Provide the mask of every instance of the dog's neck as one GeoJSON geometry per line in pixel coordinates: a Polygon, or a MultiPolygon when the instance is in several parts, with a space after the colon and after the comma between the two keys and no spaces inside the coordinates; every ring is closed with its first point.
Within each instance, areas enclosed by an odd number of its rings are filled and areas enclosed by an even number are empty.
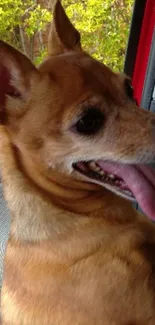
{"type": "MultiPolygon", "coordinates": [[[[46,195],[57,208],[61,208],[79,215],[92,216],[96,215],[99,210],[103,211],[104,217],[105,218],[117,221],[117,209],[120,216],[119,209],[120,206],[126,210],[129,210],[126,212],[127,220],[132,213],[133,215],[133,210],[131,204],[125,200],[119,197],[102,187],[95,184],[74,179],[70,176],[67,176],[61,173],[54,170],[47,174],[42,171],[38,166],[33,159],[27,158],[26,154],[19,157],[20,159],[21,167],[30,180],[42,193],[46,195]],[[113,206],[114,216],[108,214],[109,209],[106,208],[109,206],[113,206]]],[[[99,217],[102,217],[101,213],[99,217]]]]}
{"type": "Polygon", "coordinates": [[[81,214],[88,214],[94,211],[99,208],[103,205],[103,196],[107,195],[107,191],[94,184],[89,183],[74,179],[70,176],[68,176],[55,170],[51,170],[48,173],[42,170],[33,159],[27,158],[27,154],[23,154],[19,156],[20,167],[24,173],[35,186],[44,194],[58,207],[67,209],[69,211],[81,214]]]}
{"type": "Polygon", "coordinates": [[[5,151],[6,157],[10,157],[6,164],[6,160],[1,161],[3,168],[3,178],[6,180],[5,187],[8,187],[6,199],[8,200],[12,218],[11,227],[11,238],[22,241],[37,242],[43,240],[55,240],[74,233],[77,229],[79,233],[83,229],[92,229],[91,225],[101,223],[103,228],[107,224],[112,226],[117,224],[118,226],[127,224],[135,221],[137,213],[133,209],[130,203],[125,200],[98,186],[80,181],[77,181],[71,178],[55,172],[51,172],[48,176],[40,169],[34,159],[29,159],[28,155],[22,154],[17,151],[13,157],[12,152],[12,148],[6,146],[5,151]],[[120,206],[122,212],[120,214],[120,206]]]}

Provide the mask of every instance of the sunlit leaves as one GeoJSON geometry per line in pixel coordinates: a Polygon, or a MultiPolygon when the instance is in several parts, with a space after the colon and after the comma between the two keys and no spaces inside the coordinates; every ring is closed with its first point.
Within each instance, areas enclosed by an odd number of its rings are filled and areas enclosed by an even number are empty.
{"type": "MultiPolygon", "coordinates": [[[[102,62],[104,62],[116,71],[120,71],[123,69],[123,65],[132,11],[134,0],[64,0],[62,1],[68,15],[77,28],[81,32],[83,48],[102,62]]],[[[31,48],[31,52],[34,52],[34,56],[30,55],[34,60],[35,62],[39,63],[46,51],[44,43],[40,48],[40,55],[36,57],[35,50],[31,46],[35,47],[34,36],[46,29],[46,24],[50,22],[51,18],[51,13],[46,6],[47,6],[47,0],[44,8],[34,0],[0,0],[0,37],[23,50],[29,55],[30,51],[26,51],[27,44],[27,39],[29,40],[31,48]]]]}
{"type": "Polygon", "coordinates": [[[82,40],[83,47],[88,51],[96,58],[104,62],[115,70],[119,71],[123,69],[123,65],[126,47],[132,12],[132,9],[134,1],[132,0],[88,0],[78,1],[74,0],[70,1],[68,0],[64,0],[64,4],[67,12],[69,16],[83,35],[82,40]]]}

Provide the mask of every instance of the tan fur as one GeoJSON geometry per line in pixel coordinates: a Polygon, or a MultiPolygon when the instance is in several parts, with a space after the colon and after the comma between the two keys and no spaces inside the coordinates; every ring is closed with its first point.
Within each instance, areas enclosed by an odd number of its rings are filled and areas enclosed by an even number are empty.
{"type": "Polygon", "coordinates": [[[5,195],[11,214],[11,231],[6,253],[2,297],[2,325],[155,325],[155,229],[153,225],[134,210],[130,203],[96,184],[91,183],[71,169],[72,162],[88,159],[111,159],[131,163],[151,161],[155,154],[155,134],[154,129],[155,115],[140,109],[127,97],[124,87],[124,76],[114,74],[105,66],[94,60],[81,49],[79,34],[68,20],[59,2],[55,6],[53,27],[49,38],[49,55],[37,70],[27,58],[4,43],[0,42],[0,57],[2,64],[11,70],[12,87],[20,91],[21,96],[16,98],[8,96],[5,109],[1,106],[1,112],[5,126],[0,126],[0,163],[5,195]],[[100,133],[90,139],[78,136],[71,128],[85,107],[96,104],[105,113],[105,123],[100,133]]]}

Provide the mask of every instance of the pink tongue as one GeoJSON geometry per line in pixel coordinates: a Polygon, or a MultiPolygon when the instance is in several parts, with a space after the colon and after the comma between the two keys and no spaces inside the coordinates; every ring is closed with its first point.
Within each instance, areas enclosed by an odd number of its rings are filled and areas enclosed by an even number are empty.
{"type": "Polygon", "coordinates": [[[101,160],[97,162],[101,168],[105,171],[116,175],[123,179],[128,187],[134,195],[137,201],[141,208],[144,212],[150,219],[155,220],[155,171],[153,168],[141,165],[135,165],[137,166],[132,165],[113,163],[105,162],[101,160]]]}

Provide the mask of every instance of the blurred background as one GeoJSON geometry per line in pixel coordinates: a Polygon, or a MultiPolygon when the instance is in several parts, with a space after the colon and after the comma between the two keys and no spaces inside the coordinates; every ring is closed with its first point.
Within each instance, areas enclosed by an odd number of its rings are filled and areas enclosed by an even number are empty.
{"type": "MultiPolygon", "coordinates": [[[[82,42],[83,48],[96,58],[110,67],[117,72],[123,70],[125,55],[133,8],[134,0],[64,0],[62,3],[68,15],[82,35],[82,42]]],[[[46,54],[48,34],[52,14],[53,0],[0,0],[0,38],[8,42],[12,45],[19,49],[29,57],[31,58],[34,63],[39,64],[46,54]]]]}

